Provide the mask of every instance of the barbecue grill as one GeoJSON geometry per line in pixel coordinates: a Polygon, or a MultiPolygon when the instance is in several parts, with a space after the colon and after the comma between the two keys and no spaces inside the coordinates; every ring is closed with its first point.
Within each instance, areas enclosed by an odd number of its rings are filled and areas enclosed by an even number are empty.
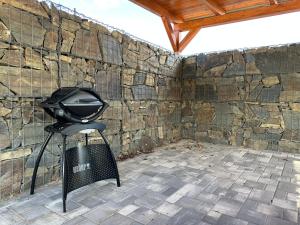
{"type": "Polygon", "coordinates": [[[105,124],[95,121],[104,111],[108,107],[107,103],[103,101],[97,93],[91,89],[87,88],[67,87],[63,87],[54,92],[51,96],[40,104],[50,116],[57,119],[56,123],[46,126],[44,129],[48,134],[41,148],[35,163],[32,178],[30,194],[34,193],[36,177],[40,161],[45,150],[50,140],[55,133],[62,135],[63,141],[63,146],[61,158],[63,212],[66,212],[66,201],[68,193],[76,189],[94,182],[106,179],[115,178],[119,188],[120,182],[117,165],[115,159],[108,142],[103,134],[104,129],[106,128],[105,124]],[[77,133],[85,133],[85,146],[79,146],[68,149],[66,147],[67,143],[66,138],[77,133]],[[88,139],[88,133],[97,130],[105,144],[89,144],[88,139]]]}
{"type": "Polygon", "coordinates": [[[87,88],[67,87],[63,87],[54,92],[51,96],[41,103],[41,105],[48,114],[56,119],[61,122],[66,122],[87,123],[92,121],[98,118],[104,111],[108,107],[107,103],[103,101],[97,93],[91,89],[87,88]]]}

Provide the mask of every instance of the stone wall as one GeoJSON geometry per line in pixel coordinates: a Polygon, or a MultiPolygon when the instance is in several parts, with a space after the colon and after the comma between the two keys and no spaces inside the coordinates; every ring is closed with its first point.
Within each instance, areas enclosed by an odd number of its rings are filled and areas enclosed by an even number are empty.
{"type": "Polygon", "coordinates": [[[207,54],[203,54],[189,57],[183,60],[183,80],[182,93],[183,97],[182,110],[182,138],[193,138],[204,141],[248,147],[260,150],[269,150],[295,152],[300,152],[300,43],[287,46],[275,47],[207,54]]]}
{"type": "MultiPolygon", "coordinates": [[[[117,31],[112,31],[105,27],[81,17],[66,12],[52,5],[31,0],[0,0],[0,200],[27,189],[30,182],[34,162],[46,134],[43,130],[44,126],[55,122],[38,106],[41,101],[59,87],[68,86],[92,87],[108,102],[110,106],[100,119],[108,125],[105,132],[116,156],[123,158],[130,157],[141,152],[150,151],[155,146],[180,139],[181,131],[181,105],[180,58],[170,53],[131,38],[117,31]]],[[[61,144],[60,137],[56,137],[50,144],[45,153],[41,163],[38,181],[39,185],[58,179],[61,144]]]]}

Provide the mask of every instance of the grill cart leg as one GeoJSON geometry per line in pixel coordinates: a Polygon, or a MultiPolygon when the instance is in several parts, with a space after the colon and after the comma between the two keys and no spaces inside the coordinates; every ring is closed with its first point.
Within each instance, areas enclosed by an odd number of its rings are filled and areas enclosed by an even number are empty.
{"type": "Polygon", "coordinates": [[[85,137],[86,147],[88,144],[88,134],[86,132],[85,137]]]}
{"type": "Polygon", "coordinates": [[[54,133],[52,132],[50,133],[49,133],[42,146],[39,153],[35,163],[33,174],[32,176],[31,187],[30,193],[31,195],[34,194],[35,185],[37,173],[40,162],[41,159],[45,149],[54,133]]]}
{"type": "Polygon", "coordinates": [[[114,156],[112,152],[108,142],[107,140],[100,130],[98,130],[99,133],[104,141],[106,145],[109,150],[111,157],[114,167],[114,168],[116,172],[116,177],[117,185],[118,187],[122,186],[120,184],[120,180],[118,170],[117,164],[114,156]]]}
{"type": "Polygon", "coordinates": [[[63,145],[62,162],[62,192],[63,208],[63,212],[66,212],[66,207],[67,191],[67,181],[66,164],[66,137],[67,136],[63,135],[63,145]]]}

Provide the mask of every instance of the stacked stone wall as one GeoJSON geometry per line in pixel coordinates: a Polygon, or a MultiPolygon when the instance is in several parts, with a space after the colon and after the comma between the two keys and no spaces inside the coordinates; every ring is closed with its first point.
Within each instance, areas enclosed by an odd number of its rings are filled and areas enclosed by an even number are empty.
{"type": "Polygon", "coordinates": [[[248,147],[260,150],[267,150],[295,152],[300,152],[300,43],[287,46],[269,47],[240,51],[233,51],[209,54],[201,54],[183,59],[183,76],[182,133],[183,138],[193,138],[204,141],[248,147]]]}
{"type": "MultiPolygon", "coordinates": [[[[43,129],[46,125],[56,122],[39,107],[39,103],[51,94],[56,88],[67,86],[90,87],[95,89],[110,106],[99,120],[103,121],[107,126],[105,133],[117,158],[124,158],[133,156],[141,152],[149,152],[154,147],[167,142],[172,142],[180,139],[181,109],[180,58],[170,53],[140,41],[135,40],[127,35],[66,11],[52,4],[30,0],[0,0],[0,200],[28,189],[35,159],[46,135],[43,129]]],[[[61,143],[60,137],[55,137],[47,148],[39,170],[38,185],[44,184],[59,178],[61,143]]],[[[76,144],[75,139],[71,139],[69,145],[76,144]]],[[[96,136],[92,136],[93,141],[97,141],[96,136]]]]}

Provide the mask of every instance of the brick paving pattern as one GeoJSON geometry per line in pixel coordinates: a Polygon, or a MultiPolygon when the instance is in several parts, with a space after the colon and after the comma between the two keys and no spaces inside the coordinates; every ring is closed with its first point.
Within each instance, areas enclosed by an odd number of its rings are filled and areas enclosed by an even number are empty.
{"type": "Polygon", "coordinates": [[[92,225],[96,224],[113,225],[215,225],[299,225],[300,189],[300,155],[267,151],[256,151],[248,149],[203,143],[200,144],[189,140],[184,141],[155,149],[154,153],[139,156],[118,163],[122,185],[119,189],[113,180],[102,181],[82,188],[69,194],[67,202],[67,213],[62,213],[61,186],[57,183],[37,189],[35,195],[29,197],[27,193],[18,199],[2,203],[0,210],[0,224],[6,225],[13,224],[39,224],[92,225]]]}

